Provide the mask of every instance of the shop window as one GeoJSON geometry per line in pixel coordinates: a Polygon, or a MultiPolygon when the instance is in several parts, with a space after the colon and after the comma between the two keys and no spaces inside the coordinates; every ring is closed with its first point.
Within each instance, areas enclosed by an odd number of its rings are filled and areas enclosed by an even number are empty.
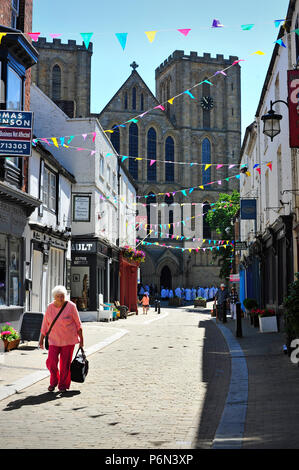
{"type": "Polygon", "coordinates": [[[56,207],[57,193],[56,195],[57,187],[57,177],[55,173],[54,173],[46,167],[44,167],[43,190],[43,202],[44,206],[53,211],[56,212],[56,207]]]}
{"type": "Polygon", "coordinates": [[[6,290],[7,284],[7,237],[4,235],[0,235],[0,305],[6,305],[7,303],[7,288],[6,290]]]}
{"type": "Polygon", "coordinates": [[[0,237],[0,305],[20,305],[21,303],[20,293],[21,285],[21,265],[20,261],[21,251],[21,242],[19,239],[1,234],[0,237]]]}

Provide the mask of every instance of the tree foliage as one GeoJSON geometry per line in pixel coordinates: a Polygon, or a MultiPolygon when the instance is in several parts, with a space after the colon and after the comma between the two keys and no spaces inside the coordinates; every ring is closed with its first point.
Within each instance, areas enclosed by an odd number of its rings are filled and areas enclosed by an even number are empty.
{"type": "MultiPolygon", "coordinates": [[[[219,234],[221,239],[232,241],[234,238],[234,232],[233,219],[240,209],[240,195],[238,191],[234,190],[231,194],[224,193],[220,193],[218,201],[213,205],[213,209],[209,210],[207,214],[206,219],[212,230],[215,230],[219,234]]],[[[228,246],[225,248],[220,246],[219,250],[214,250],[214,258],[220,258],[220,278],[227,279],[229,278],[231,267],[231,262],[234,255],[234,251],[232,247],[228,246]]]]}

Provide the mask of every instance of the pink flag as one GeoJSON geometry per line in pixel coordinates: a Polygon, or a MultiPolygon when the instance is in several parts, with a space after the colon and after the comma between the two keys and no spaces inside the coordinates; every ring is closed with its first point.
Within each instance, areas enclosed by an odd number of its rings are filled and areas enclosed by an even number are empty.
{"type": "Polygon", "coordinates": [[[61,34],[51,33],[50,32],[50,37],[53,38],[53,39],[61,36],[61,34]]]}
{"type": "Polygon", "coordinates": [[[92,142],[94,142],[96,137],[96,132],[93,132],[93,135],[92,142]]]}
{"type": "Polygon", "coordinates": [[[157,161],[155,160],[151,160],[150,162],[150,166],[151,166],[157,161]]]}
{"type": "Polygon", "coordinates": [[[85,140],[87,136],[87,134],[82,134],[82,136],[84,139],[85,140]]]}
{"type": "Polygon", "coordinates": [[[222,165],[224,164],[218,164],[216,168],[216,170],[224,166],[222,165]]]}
{"type": "Polygon", "coordinates": [[[26,33],[30,36],[33,41],[37,41],[39,36],[42,33],[38,32],[28,32],[30,33],[26,33]]]}
{"type": "Polygon", "coordinates": [[[189,33],[191,30],[192,29],[178,29],[178,31],[186,37],[189,33]]]}
{"type": "Polygon", "coordinates": [[[161,105],[156,106],[154,109],[162,109],[160,110],[165,111],[165,108],[161,105]]]}
{"type": "Polygon", "coordinates": [[[232,66],[235,65],[241,61],[245,61],[242,59],[238,60],[237,60],[232,63],[232,66]]]}

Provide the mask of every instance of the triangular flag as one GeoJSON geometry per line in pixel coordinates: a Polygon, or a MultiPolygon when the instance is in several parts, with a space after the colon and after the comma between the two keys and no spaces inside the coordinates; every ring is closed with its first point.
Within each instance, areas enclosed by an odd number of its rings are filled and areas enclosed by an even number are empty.
{"type": "Polygon", "coordinates": [[[0,45],[1,43],[1,42],[4,36],[6,36],[7,33],[0,33],[0,45]]]}
{"type": "Polygon", "coordinates": [[[156,161],[157,160],[150,160],[150,166],[152,166],[156,161]]]}
{"type": "Polygon", "coordinates": [[[147,35],[149,42],[153,43],[152,42],[154,41],[157,31],[146,31],[145,34],[147,35]]]}
{"type": "Polygon", "coordinates": [[[189,33],[191,30],[192,29],[180,29],[176,30],[178,31],[186,37],[189,33]]]}
{"type": "Polygon", "coordinates": [[[291,32],[295,32],[298,36],[299,34],[299,28],[296,29],[291,31],[291,32]]]}
{"type": "Polygon", "coordinates": [[[59,146],[56,138],[55,137],[51,139],[53,142],[56,148],[57,147],[58,149],[59,146]]]}
{"type": "Polygon", "coordinates": [[[212,165],[210,164],[206,164],[204,170],[205,171],[212,165]]]}
{"type": "Polygon", "coordinates": [[[127,156],[123,156],[122,158],[122,162],[123,162],[129,157],[127,156]]]}
{"type": "Polygon", "coordinates": [[[259,165],[260,164],[255,164],[253,167],[253,169],[257,168],[259,165]]]}
{"type": "Polygon", "coordinates": [[[82,36],[86,49],[88,49],[91,37],[92,37],[93,33],[80,33],[81,37],[82,36]]]}
{"type": "Polygon", "coordinates": [[[216,166],[216,170],[224,166],[222,165],[224,164],[219,164],[216,166]]]}
{"type": "Polygon", "coordinates": [[[82,136],[84,139],[85,140],[87,136],[87,134],[82,134],[82,136]]]}
{"type": "Polygon", "coordinates": [[[251,176],[251,174],[248,170],[246,173],[247,176],[251,176]]]}
{"type": "Polygon", "coordinates": [[[37,41],[39,36],[41,33],[39,32],[29,32],[31,33],[27,33],[31,38],[33,41],[37,41]]]}
{"type": "Polygon", "coordinates": [[[165,108],[161,105],[156,106],[154,109],[160,109],[164,111],[165,111],[165,108]]]}
{"type": "Polygon", "coordinates": [[[281,22],[286,21],[283,19],[277,19],[279,20],[274,20],[275,27],[278,28],[279,27],[281,22]]]}
{"type": "Polygon", "coordinates": [[[227,76],[227,74],[222,70],[220,71],[216,71],[214,75],[215,76],[219,74],[221,74],[225,76],[227,76]]]}
{"type": "Polygon", "coordinates": [[[212,26],[210,26],[214,28],[223,27],[223,26],[220,22],[220,21],[216,19],[214,19],[212,23],[212,26]]]}
{"type": "Polygon", "coordinates": [[[255,52],[250,55],[265,55],[265,53],[261,51],[260,52],[259,50],[255,52]]]}
{"type": "Polygon", "coordinates": [[[116,36],[123,50],[125,49],[126,45],[127,37],[128,33],[115,33],[116,36]]]}
{"type": "Polygon", "coordinates": [[[229,169],[233,168],[235,165],[236,164],[231,164],[230,166],[229,164],[229,169]]]}
{"type": "Polygon", "coordinates": [[[172,98],[167,101],[171,104],[173,104],[173,102],[175,98],[175,97],[172,98]]]}
{"type": "Polygon", "coordinates": [[[57,38],[61,36],[61,34],[51,33],[49,34],[52,39],[57,38]]]}
{"type": "Polygon", "coordinates": [[[286,49],[286,46],[283,41],[282,39],[279,39],[277,40],[273,43],[277,43],[281,46],[285,47],[286,49]]]}
{"type": "Polygon", "coordinates": [[[93,132],[93,135],[92,142],[94,142],[96,137],[96,132],[93,132]]]}
{"type": "Polygon", "coordinates": [[[240,59],[235,61],[232,63],[232,67],[233,66],[239,63],[239,62],[244,61],[244,59],[240,59]]]}
{"type": "Polygon", "coordinates": [[[272,162],[269,162],[269,164],[268,162],[266,166],[268,166],[272,172],[272,162]]]}
{"type": "Polygon", "coordinates": [[[248,24],[244,25],[241,25],[242,30],[251,30],[254,25],[255,24],[248,24]]]}
{"type": "Polygon", "coordinates": [[[204,186],[202,185],[199,186],[200,189],[204,189],[204,186]]]}
{"type": "Polygon", "coordinates": [[[206,79],[207,80],[205,80],[202,82],[200,83],[206,83],[210,85],[213,85],[213,83],[212,83],[206,79]]]}
{"type": "Polygon", "coordinates": [[[188,95],[193,99],[195,99],[195,98],[191,93],[189,90],[187,90],[183,92],[188,95]]]}
{"type": "Polygon", "coordinates": [[[260,175],[261,173],[261,168],[256,168],[256,169],[259,173],[260,175]]]}

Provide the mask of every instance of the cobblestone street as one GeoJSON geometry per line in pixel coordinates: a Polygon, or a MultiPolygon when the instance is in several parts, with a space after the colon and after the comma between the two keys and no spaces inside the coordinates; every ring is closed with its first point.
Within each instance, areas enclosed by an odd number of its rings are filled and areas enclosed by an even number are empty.
{"type": "Polygon", "coordinates": [[[1,443],[4,448],[40,449],[53,448],[94,448],[119,449],[124,448],[181,449],[210,447],[222,413],[230,378],[230,359],[224,339],[214,323],[210,321],[210,315],[186,309],[163,309],[160,316],[151,309],[147,316],[140,314],[123,321],[110,324],[111,334],[121,325],[130,332],[102,350],[89,356],[90,372],[84,384],[72,383],[70,391],[63,395],[57,392],[51,393],[47,391],[49,379],[45,379],[0,402],[0,418],[2,422],[9,421],[10,425],[1,431],[1,443]]]}

